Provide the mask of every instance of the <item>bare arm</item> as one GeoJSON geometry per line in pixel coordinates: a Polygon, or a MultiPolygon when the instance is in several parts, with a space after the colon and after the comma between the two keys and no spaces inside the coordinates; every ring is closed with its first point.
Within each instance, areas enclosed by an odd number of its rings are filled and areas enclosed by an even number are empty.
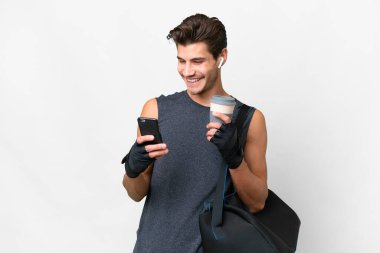
{"type": "Polygon", "coordinates": [[[256,110],[251,120],[247,135],[246,143],[244,149],[244,160],[238,168],[234,169],[230,169],[231,176],[236,190],[240,198],[247,206],[251,212],[257,212],[263,209],[268,194],[267,183],[267,168],[266,159],[267,137],[266,125],[264,116],[261,111],[256,110]]]}
{"type": "MultiPolygon", "coordinates": [[[[131,199],[135,201],[141,201],[147,194],[149,190],[150,182],[153,169],[153,164],[150,164],[144,172],[141,173],[138,177],[134,178],[130,178],[125,173],[123,180],[123,185],[131,199]]],[[[157,103],[156,99],[150,99],[145,103],[140,116],[145,117],[158,118],[158,112],[157,103]]],[[[168,151],[165,144],[159,144],[155,145],[147,145],[146,150],[151,158],[158,158],[166,154],[168,151]]],[[[142,137],[138,127],[137,130],[137,142],[140,143],[147,141],[149,136],[143,136],[142,137]]]]}
{"type": "MultiPolygon", "coordinates": [[[[267,170],[265,154],[266,154],[267,140],[267,135],[264,115],[258,110],[256,110],[251,120],[244,149],[244,155],[242,163],[236,169],[230,169],[230,173],[233,181],[234,187],[240,198],[245,204],[251,212],[257,212],[263,209],[268,194],[267,187],[267,170]]],[[[206,127],[210,129],[207,133],[207,137],[209,141],[214,136],[216,131],[222,125],[219,123],[211,122],[206,127]]],[[[227,116],[223,114],[214,112],[215,116],[220,118],[227,124],[231,122],[231,119],[227,116]]]]}

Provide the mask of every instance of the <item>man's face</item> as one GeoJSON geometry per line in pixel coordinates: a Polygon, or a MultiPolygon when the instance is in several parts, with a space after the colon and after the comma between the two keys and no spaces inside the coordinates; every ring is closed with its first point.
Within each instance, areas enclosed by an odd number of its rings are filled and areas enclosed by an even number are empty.
{"type": "Polygon", "coordinates": [[[188,91],[193,95],[200,94],[208,90],[214,86],[219,77],[218,76],[219,71],[218,70],[216,61],[213,56],[208,50],[207,44],[203,42],[199,42],[186,45],[182,45],[178,44],[177,49],[178,67],[178,71],[181,76],[185,82],[188,91]]]}

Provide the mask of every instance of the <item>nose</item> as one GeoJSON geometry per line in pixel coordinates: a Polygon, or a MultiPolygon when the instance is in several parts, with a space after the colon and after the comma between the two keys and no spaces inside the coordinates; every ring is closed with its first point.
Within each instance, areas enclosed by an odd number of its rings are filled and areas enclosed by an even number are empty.
{"type": "Polygon", "coordinates": [[[194,75],[195,74],[195,70],[193,68],[191,63],[188,63],[184,66],[183,75],[187,77],[190,76],[194,75]]]}

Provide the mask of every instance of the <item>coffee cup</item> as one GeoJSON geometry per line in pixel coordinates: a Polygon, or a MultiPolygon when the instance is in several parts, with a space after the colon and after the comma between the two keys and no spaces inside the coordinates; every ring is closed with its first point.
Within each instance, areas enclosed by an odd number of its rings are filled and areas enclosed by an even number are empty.
{"type": "Polygon", "coordinates": [[[216,117],[211,113],[216,112],[222,113],[231,118],[233,114],[234,108],[236,104],[236,102],[234,98],[230,96],[225,96],[215,95],[211,97],[210,108],[210,122],[217,122],[224,123],[221,119],[216,117]]]}

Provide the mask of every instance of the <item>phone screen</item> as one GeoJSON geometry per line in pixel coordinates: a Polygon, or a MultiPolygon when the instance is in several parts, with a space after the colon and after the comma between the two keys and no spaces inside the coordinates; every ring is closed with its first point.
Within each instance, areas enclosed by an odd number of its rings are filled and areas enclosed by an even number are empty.
{"type": "Polygon", "coordinates": [[[141,135],[154,135],[154,140],[149,143],[155,144],[164,142],[162,140],[161,134],[159,133],[158,120],[154,118],[140,117],[138,119],[138,124],[140,129],[141,135]]]}

